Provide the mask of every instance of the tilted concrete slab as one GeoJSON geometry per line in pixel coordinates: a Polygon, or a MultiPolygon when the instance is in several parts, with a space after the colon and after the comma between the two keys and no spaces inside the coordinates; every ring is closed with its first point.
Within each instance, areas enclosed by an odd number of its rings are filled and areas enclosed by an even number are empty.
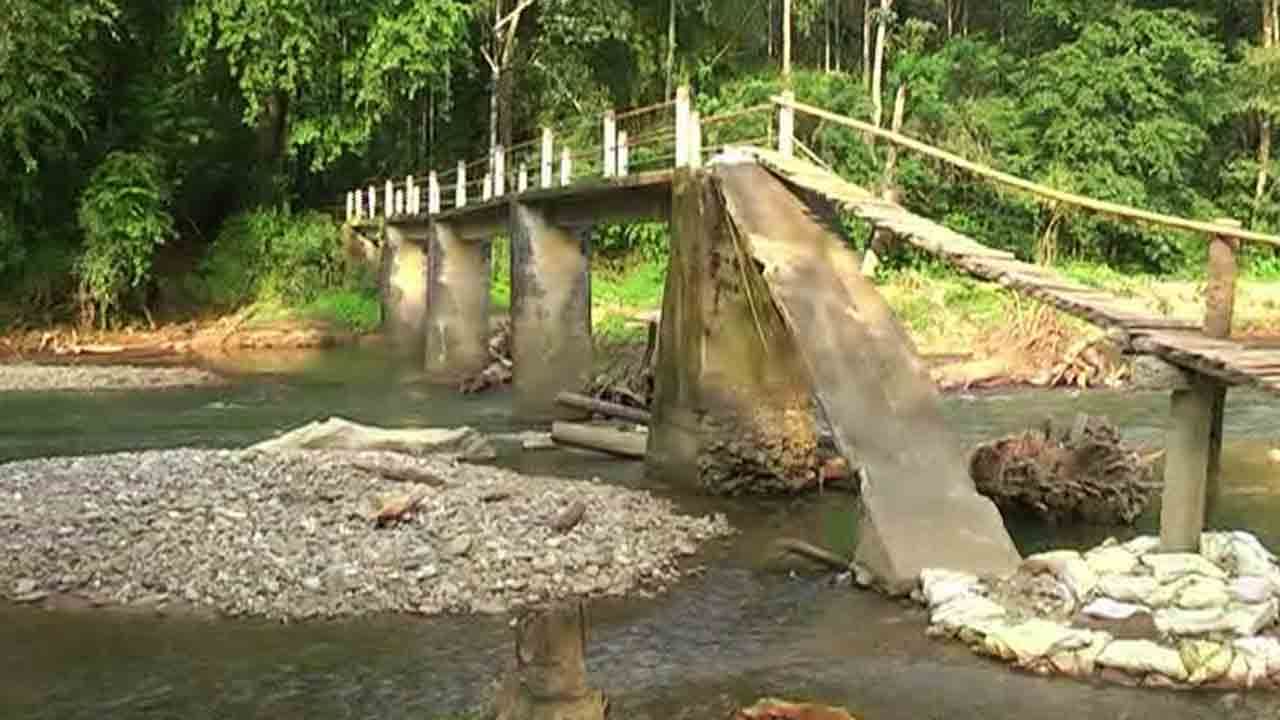
{"type": "Polygon", "coordinates": [[[907,333],[873,285],[859,273],[856,257],[836,230],[830,208],[809,205],[773,174],[754,162],[715,164],[713,171],[734,231],[767,283],[777,309],[791,331],[841,452],[866,468],[857,556],[890,594],[910,592],[923,568],[945,568],[983,575],[1011,573],[1020,559],[995,506],[976,492],[957,439],[944,424],[937,392],[907,333]]]}

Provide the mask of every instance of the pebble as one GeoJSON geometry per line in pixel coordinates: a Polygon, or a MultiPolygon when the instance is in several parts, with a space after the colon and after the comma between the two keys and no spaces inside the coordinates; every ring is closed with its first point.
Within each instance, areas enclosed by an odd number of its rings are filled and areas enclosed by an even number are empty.
{"type": "Polygon", "coordinates": [[[381,613],[506,612],[526,605],[578,595],[621,595],[664,586],[680,575],[678,558],[707,541],[733,532],[723,517],[691,517],[676,513],[671,503],[646,493],[600,484],[522,475],[508,470],[459,462],[458,456],[316,451],[262,452],[181,449],[0,463],[0,497],[10,498],[0,538],[0,600],[13,601],[47,589],[63,592],[88,586],[108,604],[126,605],[172,597],[228,615],[285,619],[330,618],[381,613]],[[412,518],[380,530],[368,519],[366,503],[371,494],[403,491],[397,482],[350,471],[352,462],[410,465],[448,480],[446,487],[431,488],[412,518]],[[584,519],[555,547],[545,519],[575,501],[586,505],[584,519]],[[497,512],[481,498],[497,494],[511,498],[497,512]],[[84,522],[87,506],[102,519],[84,522]]]}
{"type": "Polygon", "coordinates": [[[3,364],[0,374],[0,392],[9,391],[38,392],[60,390],[99,390],[203,386],[221,382],[217,375],[200,369],[185,367],[153,367],[118,365],[42,365],[29,363],[3,364]]]}

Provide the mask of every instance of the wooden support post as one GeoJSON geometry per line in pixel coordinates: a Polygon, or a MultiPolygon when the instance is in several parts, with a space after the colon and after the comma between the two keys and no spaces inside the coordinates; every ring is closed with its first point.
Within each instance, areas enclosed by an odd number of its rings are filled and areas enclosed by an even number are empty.
{"type": "Polygon", "coordinates": [[[495,148],[494,165],[491,188],[492,190],[492,196],[496,198],[505,195],[506,189],[506,153],[504,147],[499,145],[495,148]]]}
{"type": "Polygon", "coordinates": [[[605,178],[615,177],[617,173],[617,132],[616,115],[614,110],[610,110],[605,113],[603,120],[603,174],[605,178]]]}
{"type": "Polygon", "coordinates": [[[394,200],[394,207],[392,215],[401,216],[405,214],[405,191],[402,189],[396,189],[393,194],[394,200]]]}
{"type": "Polygon", "coordinates": [[[561,150],[560,176],[560,182],[561,186],[569,186],[572,182],[572,154],[569,148],[566,147],[561,150]]]}
{"type": "Polygon", "coordinates": [[[363,207],[362,209],[363,199],[363,194],[362,190],[358,189],[353,192],[354,198],[354,218],[358,220],[362,219],[363,207]]]}
{"type": "Polygon", "coordinates": [[[455,207],[461,208],[467,204],[467,169],[465,161],[459,160],[457,168],[457,174],[455,194],[455,207]]]}
{"type": "Polygon", "coordinates": [[[543,127],[540,160],[540,188],[547,189],[552,187],[553,179],[554,151],[554,139],[552,129],[543,127]]]}
{"type": "Polygon", "coordinates": [[[354,219],[354,194],[349,190],[346,194],[346,220],[350,221],[354,219]]]}
{"type": "Polygon", "coordinates": [[[493,196],[493,174],[487,172],[483,180],[482,195],[482,202],[487,202],[491,200],[493,196]]]}
{"type": "Polygon", "coordinates": [[[528,169],[526,163],[522,162],[519,166],[517,181],[517,189],[518,193],[524,193],[528,188],[528,169]]]}
{"type": "Polygon", "coordinates": [[[377,214],[377,194],[376,187],[371,185],[368,190],[369,204],[369,217],[371,220],[376,218],[377,214]]]}
{"type": "Polygon", "coordinates": [[[627,131],[619,131],[617,138],[618,147],[617,152],[617,176],[624,177],[628,175],[629,167],[629,159],[628,136],[627,131]]]}
{"type": "Polygon", "coordinates": [[[676,96],[675,151],[676,168],[689,167],[689,151],[691,144],[689,136],[691,105],[689,88],[681,85],[677,90],[676,96]]]}
{"type": "Polygon", "coordinates": [[[429,175],[428,184],[428,212],[433,215],[438,214],[441,210],[441,191],[437,171],[431,171],[429,175]]]}
{"type": "MultiPolygon", "coordinates": [[[[1208,255],[1208,280],[1206,288],[1206,311],[1204,323],[1204,335],[1219,339],[1231,338],[1234,311],[1236,278],[1238,273],[1237,254],[1240,246],[1239,239],[1218,235],[1211,239],[1208,255]]],[[[1206,485],[1206,516],[1211,515],[1216,505],[1220,491],[1221,459],[1227,386],[1222,383],[1215,383],[1213,411],[1211,420],[1206,485]]],[[[1216,223],[1236,230],[1243,226],[1240,222],[1229,219],[1219,219],[1216,223]]]]}
{"type": "MultiPolygon", "coordinates": [[[[786,157],[794,157],[795,110],[790,104],[783,104],[779,110],[778,147],[779,153],[786,157]]],[[[788,91],[783,93],[784,100],[794,101],[794,92],[788,91]]]]}
{"type": "Polygon", "coordinates": [[[391,180],[387,180],[384,185],[384,216],[390,218],[394,213],[394,186],[391,180]]]}
{"type": "Polygon", "coordinates": [[[411,215],[416,215],[420,212],[419,205],[416,198],[417,190],[413,175],[408,175],[405,182],[406,208],[406,212],[411,215]]]}

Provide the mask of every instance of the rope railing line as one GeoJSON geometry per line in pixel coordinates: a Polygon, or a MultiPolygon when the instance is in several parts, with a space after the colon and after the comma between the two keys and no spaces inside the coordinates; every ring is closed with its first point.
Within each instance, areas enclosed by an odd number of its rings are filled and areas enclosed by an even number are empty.
{"type": "Polygon", "coordinates": [[[774,96],[773,103],[872,135],[957,167],[984,178],[1051,200],[1127,220],[1144,222],[1169,228],[1280,246],[1280,237],[1269,235],[1227,225],[1194,220],[1140,209],[1059,190],[1000,171],[898,133],[781,96],[774,96]]]}
{"type": "Polygon", "coordinates": [[[647,106],[627,110],[620,113],[615,113],[615,119],[620,121],[648,113],[654,112],[668,107],[672,107],[676,104],[676,100],[667,100],[647,106]]]}
{"type": "Polygon", "coordinates": [[[773,103],[764,103],[743,109],[709,117],[705,117],[701,120],[703,127],[721,123],[747,115],[772,110],[774,106],[773,103]]]}

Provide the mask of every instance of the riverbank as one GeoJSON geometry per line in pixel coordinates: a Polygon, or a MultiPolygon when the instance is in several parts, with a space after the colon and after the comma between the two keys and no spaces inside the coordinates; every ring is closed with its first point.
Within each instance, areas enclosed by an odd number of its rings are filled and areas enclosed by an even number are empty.
{"type": "Polygon", "coordinates": [[[219,384],[223,380],[216,374],[195,367],[145,367],[125,365],[70,365],[66,364],[42,365],[28,363],[0,364],[0,392],[13,391],[28,392],[142,389],[185,388],[219,384]]]}
{"type": "Polygon", "coordinates": [[[647,494],[594,483],[526,476],[502,469],[461,463],[449,455],[413,457],[384,453],[207,451],[186,449],[25,461],[0,466],[0,594],[14,603],[41,603],[77,598],[90,606],[209,609],[225,615],[284,619],[329,618],[377,613],[498,613],[567,596],[616,596],[660,592],[681,577],[678,559],[694,554],[702,542],[730,533],[724,518],[694,518],[677,514],[669,503],[647,494]],[[398,482],[362,466],[403,467],[443,482],[439,487],[398,482]],[[419,504],[400,521],[379,527],[375,514],[408,496],[419,504]],[[582,503],[581,520],[571,529],[554,529],[551,520],[576,503],[582,503]]]}

